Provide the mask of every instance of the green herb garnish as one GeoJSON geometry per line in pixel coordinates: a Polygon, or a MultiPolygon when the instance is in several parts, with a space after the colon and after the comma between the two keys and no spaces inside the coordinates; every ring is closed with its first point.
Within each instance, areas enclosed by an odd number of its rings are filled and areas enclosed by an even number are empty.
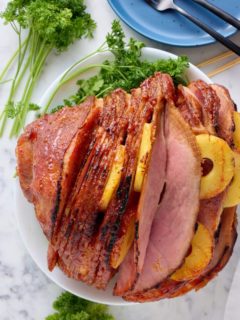
{"type": "MultiPolygon", "coordinates": [[[[73,65],[64,75],[44,108],[43,114],[48,111],[54,97],[58,91],[65,83],[91,69],[100,68],[100,71],[94,76],[86,80],[78,80],[79,89],[74,95],[69,98],[64,100],[64,105],[69,106],[77,105],[84,100],[87,96],[94,95],[98,97],[102,97],[111,91],[117,88],[121,88],[129,92],[131,89],[139,86],[143,80],[152,75],[157,71],[165,72],[171,75],[176,85],[180,83],[186,84],[187,80],[185,74],[185,72],[189,65],[187,56],[182,56],[175,59],[162,59],[152,62],[141,59],[141,51],[145,44],[132,38],[126,44],[125,36],[119,22],[115,20],[112,24],[112,30],[106,37],[106,42],[100,46],[97,50],[73,65]],[[79,63],[99,52],[111,52],[115,58],[111,61],[106,61],[101,64],[94,64],[79,69],[71,75],[69,76],[70,71],[79,63]]],[[[54,108],[51,112],[55,112],[63,107],[63,105],[54,108]]]]}
{"type": "Polygon", "coordinates": [[[41,73],[46,60],[54,48],[59,53],[67,49],[74,41],[83,37],[92,37],[96,25],[89,14],[85,11],[86,7],[83,0],[11,0],[8,4],[5,11],[0,15],[4,20],[4,24],[10,24],[17,34],[19,39],[19,47],[2,72],[0,76],[0,83],[4,83],[3,79],[9,70],[13,63],[17,60],[17,66],[15,75],[12,81],[10,93],[4,110],[0,117],[1,121],[0,130],[0,137],[3,133],[6,125],[7,118],[15,118],[11,132],[11,136],[16,136],[24,125],[28,111],[33,109],[30,103],[34,88],[41,73]],[[15,102],[15,97],[19,86],[24,82],[24,88],[22,96],[19,102],[15,102]],[[22,41],[22,29],[27,29],[28,33],[24,41],[22,41]],[[28,74],[25,84],[25,74],[28,74]]]}
{"type": "Polygon", "coordinates": [[[94,303],[75,296],[68,292],[64,292],[59,296],[53,304],[53,308],[57,311],[55,313],[46,317],[46,320],[114,320],[114,317],[108,313],[108,307],[105,305],[94,303]]]}

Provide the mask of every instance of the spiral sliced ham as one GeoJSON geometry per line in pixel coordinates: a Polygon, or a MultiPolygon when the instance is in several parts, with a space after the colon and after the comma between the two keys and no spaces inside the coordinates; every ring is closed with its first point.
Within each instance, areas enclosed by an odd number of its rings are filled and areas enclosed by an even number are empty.
{"type": "Polygon", "coordinates": [[[200,80],[191,82],[187,87],[180,85],[176,88],[169,75],[158,72],[146,80],[137,88],[128,93],[121,89],[115,90],[102,99],[90,97],[78,107],[64,108],[54,114],[46,115],[30,124],[19,139],[16,150],[17,160],[17,169],[21,187],[26,198],[34,204],[37,218],[49,242],[47,257],[50,272],[57,266],[69,277],[104,290],[116,273],[118,278],[113,293],[131,301],[143,302],[175,297],[205,286],[225,265],[231,256],[236,238],[236,208],[223,208],[228,187],[221,193],[210,199],[200,200],[201,160],[195,135],[205,133],[216,135],[223,139],[233,148],[233,135],[234,129],[233,114],[235,106],[226,88],[218,85],[208,84],[200,80]],[[196,223],[201,223],[208,231],[212,240],[211,255],[202,268],[191,274],[187,281],[175,281],[171,275],[185,264],[185,259],[191,252],[191,244],[196,228],[196,223]],[[144,157],[143,181],[142,188],[138,189],[134,186],[143,133],[146,127],[151,128],[149,147],[144,157]],[[105,189],[112,175],[115,181],[106,206],[101,205],[105,189]],[[115,158],[119,148],[124,151],[123,164],[117,173],[113,170],[115,158]]]}

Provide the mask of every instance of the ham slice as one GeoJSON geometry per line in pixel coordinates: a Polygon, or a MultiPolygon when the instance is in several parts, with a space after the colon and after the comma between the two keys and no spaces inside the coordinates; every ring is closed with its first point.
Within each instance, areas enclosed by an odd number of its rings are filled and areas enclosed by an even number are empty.
{"type": "Polygon", "coordinates": [[[236,207],[230,208],[224,208],[221,219],[221,223],[219,226],[218,236],[216,239],[216,244],[212,261],[209,265],[203,276],[209,280],[217,275],[218,272],[221,271],[229,259],[231,255],[236,238],[236,207]]]}
{"type": "Polygon", "coordinates": [[[199,193],[201,173],[200,167],[201,159],[196,143],[195,137],[188,126],[182,118],[177,109],[170,107],[167,108],[166,125],[167,157],[166,188],[161,202],[157,211],[153,222],[145,261],[142,272],[134,288],[134,292],[138,293],[154,287],[158,285],[180,266],[188,251],[193,235],[199,207],[199,193]]]}
{"type": "Polygon", "coordinates": [[[150,235],[153,220],[158,206],[161,199],[161,194],[162,194],[165,182],[165,176],[167,160],[167,156],[166,143],[164,135],[164,120],[165,114],[163,111],[157,118],[157,125],[155,141],[152,147],[152,151],[147,174],[146,174],[138,207],[135,227],[136,229],[136,249],[137,269],[137,273],[141,273],[144,263],[145,257],[150,235]]]}
{"type": "Polygon", "coordinates": [[[93,258],[96,253],[92,249],[92,242],[94,242],[94,238],[98,231],[99,223],[104,215],[104,213],[100,212],[99,203],[102,196],[107,179],[115,153],[117,146],[122,142],[126,126],[127,117],[124,115],[121,117],[124,105],[127,113],[128,101],[128,95],[122,90],[115,90],[109,97],[104,100],[104,111],[100,120],[100,128],[101,134],[94,147],[94,153],[88,166],[87,173],[81,182],[78,191],[74,196],[73,202],[70,206],[69,218],[75,222],[68,237],[67,244],[61,251],[61,256],[63,261],[67,266],[72,278],[81,279],[90,284],[94,281],[96,269],[93,266],[93,258]],[[110,112],[109,108],[114,108],[114,112],[110,112]],[[115,120],[116,124],[112,126],[115,120]]]}
{"type": "Polygon", "coordinates": [[[233,114],[235,106],[227,89],[220,85],[213,84],[209,85],[202,81],[198,80],[190,83],[188,87],[185,87],[181,85],[178,86],[176,105],[181,113],[186,122],[190,125],[195,134],[206,133],[216,135],[227,141],[230,146],[233,146],[233,133],[234,129],[233,114]]]}
{"type": "Polygon", "coordinates": [[[206,133],[207,133],[207,131],[203,124],[203,118],[202,105],[199,101],[197,97],[195,95],[189,88],[182,85],[179,85],[177,91],[177,97],[176,106],[180,112],[184,119],[190,126],[195,134],[206,133]]]}
{"type": "MultiPolygon", "coordinates": [[[[148,168],[144,181],[138,207],[135,228],[136,228],[135,255],[135,260],[137,263],[137,274],[141,273],[143,267],[150,235],[153,220],[157,209],[161,200],[163,190],[164,190],[165,181],[166,175],[165,177],[167,162],[167,149],[164,131],[165,129],[165,110],[163,110],[163,102],[160,105],[160,110],[156,109],[153,118],[154,134],[155,140],[152,147],[148,168]]],[[[165,74],[158,74],[158,80],[162,87],[162,93],[169,106],[174,105],[175,95],[174,85],[171,78],[165,74]]]]}
{"type": "Polygon", "coordinates": [[[202,223],[208,230],[212,237],[215,237],[215,235],[218,229],[221,217],[223,210],[223,205],[226,195],[226,190],[223,191],[223,192],[214,197],[209,199],[205,199],[200,201],[200,207],[198,217],[198,221],[202,223]]]}
{"type": "Polygon", "coordinates": [[[232,253],[235,242],[237,237],[236,226],[236,207],[224,209],[221,219],[221,227],[219,231],[219,236],[217,244],[214,251],[214,257],[211,263],[202,275],[198,278],[191,281],[183,282],[177,282],[170,279],[165,280],[163,283],[150,290],[139,292],[125,297],[127,301],[142,302],[149,302],[154,301],[165,298],[174,298],[185,294],[194,289],[198,290],[207,285],[209,281],[213,279],[224,267],[230,258],[232,253]]]}
{"type": "Polygon", "coordinates": [[[47,115],[35,121],[26,127],[24,134],[19,138],[16,151],[18,161],[17,167],[20,183],[25,194],[28,200],[34,203],[36,215],[47,238],[51,240],[55,224],[58,218],[59,208],[62,207],[72,188],[68,187],[74,183],[75,176],[74,172],[76,172],[81,164],[77,161],[76,153],[72,153],[71,159],[67,157],[65,158],[70,161],[64,163],[64,157],[73,140],[81,129],[81,139],[75,141],[79,146],[70,146],[74,150],[78,150],[81,146],[85,144],[84,138],[89,137],[84,134],[85,129],[89,133],[94,130],[99,111],[95,106],[95,98],[90,98],[80,106],[82,107],[64,108],[56,114],[47,115]],[[70,172],[66,172],[68,168],[72,168],[70,172]]]}
{"type": "Polygon", "coordinates": [[[165,181],[166,159],[166,146],[164,134],[164,112],[160,116],[160,120],[158,116],[157,123],[156,136],[155,141],[152,147],[152,151],[150,159],[149,168],[144,182],[142,191],[138,206],[135,227],[136,232],[135,249],[133,245],[132,247],[123,263],[120,267],[119,277],[113,293],[119,295],[129,290],[134,284],[137,278],[137,276],[141,271],[143,267],[152,224],[156,210],[158,206],[165,181]]]}
{"type": "Polygon", "coordinates": [[[197,80],[190,83],[188,87],[190,90],[195,96],[199,102],[201,106],[202,112],[202,123],[209,133],[215,135],[218,122],[219,104],[220,104],[219,99],[216,93],[210,85],[201,80],[197,80]]]}
{"type": "Polygon", "coordinates": [[[233,113],[235,109],[234,103],[233,102],[228,91],[225,87],[218,85],[214,84],[210,86],[215,92],[218,97],[220,103],[218,115],[217,128],[217,135],[221,138],[227,141],[230,146],[233,146],[233,134],[234,128],[233,113]]]}

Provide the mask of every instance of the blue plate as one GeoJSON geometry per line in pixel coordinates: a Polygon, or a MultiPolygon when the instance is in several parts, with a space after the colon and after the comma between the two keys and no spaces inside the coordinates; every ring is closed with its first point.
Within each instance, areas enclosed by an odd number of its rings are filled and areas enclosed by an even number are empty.
{"type": "MultiPolygon", "coordinates": [[[[186,47],[203,45],[213,43],[215,40],[184,17],[177,13],[171,10],[163,12],[158,12],[151,7],[143,0],[108,0],[109,3],[118,16],[133,29],[150,39],[163,43],[176,46],[182,46],[186,47]]],[[[176,0],[175,3],[188,10],[191,14],[196,16],[217,31],[226,37],[230,36],[236,32],[236,29],[191,0],[176,0]]],[[[240,19],[240,0],[208,0],[229,13],[240,19]]]]}

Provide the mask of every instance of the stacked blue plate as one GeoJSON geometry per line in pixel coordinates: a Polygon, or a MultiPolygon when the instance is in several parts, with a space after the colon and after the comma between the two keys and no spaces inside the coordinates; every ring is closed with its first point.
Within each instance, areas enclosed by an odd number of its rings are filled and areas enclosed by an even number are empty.
{"type": "MultiPolygon", "coordinates": [[[[108,0],[109,3],[118,16],[133,29],[150,39],[163,43],[176,46],[196,46],[213,43],[215,40],[184,17],[173,11],[158,12],[148,5],[145,0],[108,0]]],[[[176,4],[186,9],[190,13],[194,15],[209,25],[224,36],[227,37],[235,33],[236,29],[225,22],[204,8],[190,0],[175,0],[176,4]]],[[[213,4],[226,11],[240,20],[240,0],[208,0],[213,4]]]]}

